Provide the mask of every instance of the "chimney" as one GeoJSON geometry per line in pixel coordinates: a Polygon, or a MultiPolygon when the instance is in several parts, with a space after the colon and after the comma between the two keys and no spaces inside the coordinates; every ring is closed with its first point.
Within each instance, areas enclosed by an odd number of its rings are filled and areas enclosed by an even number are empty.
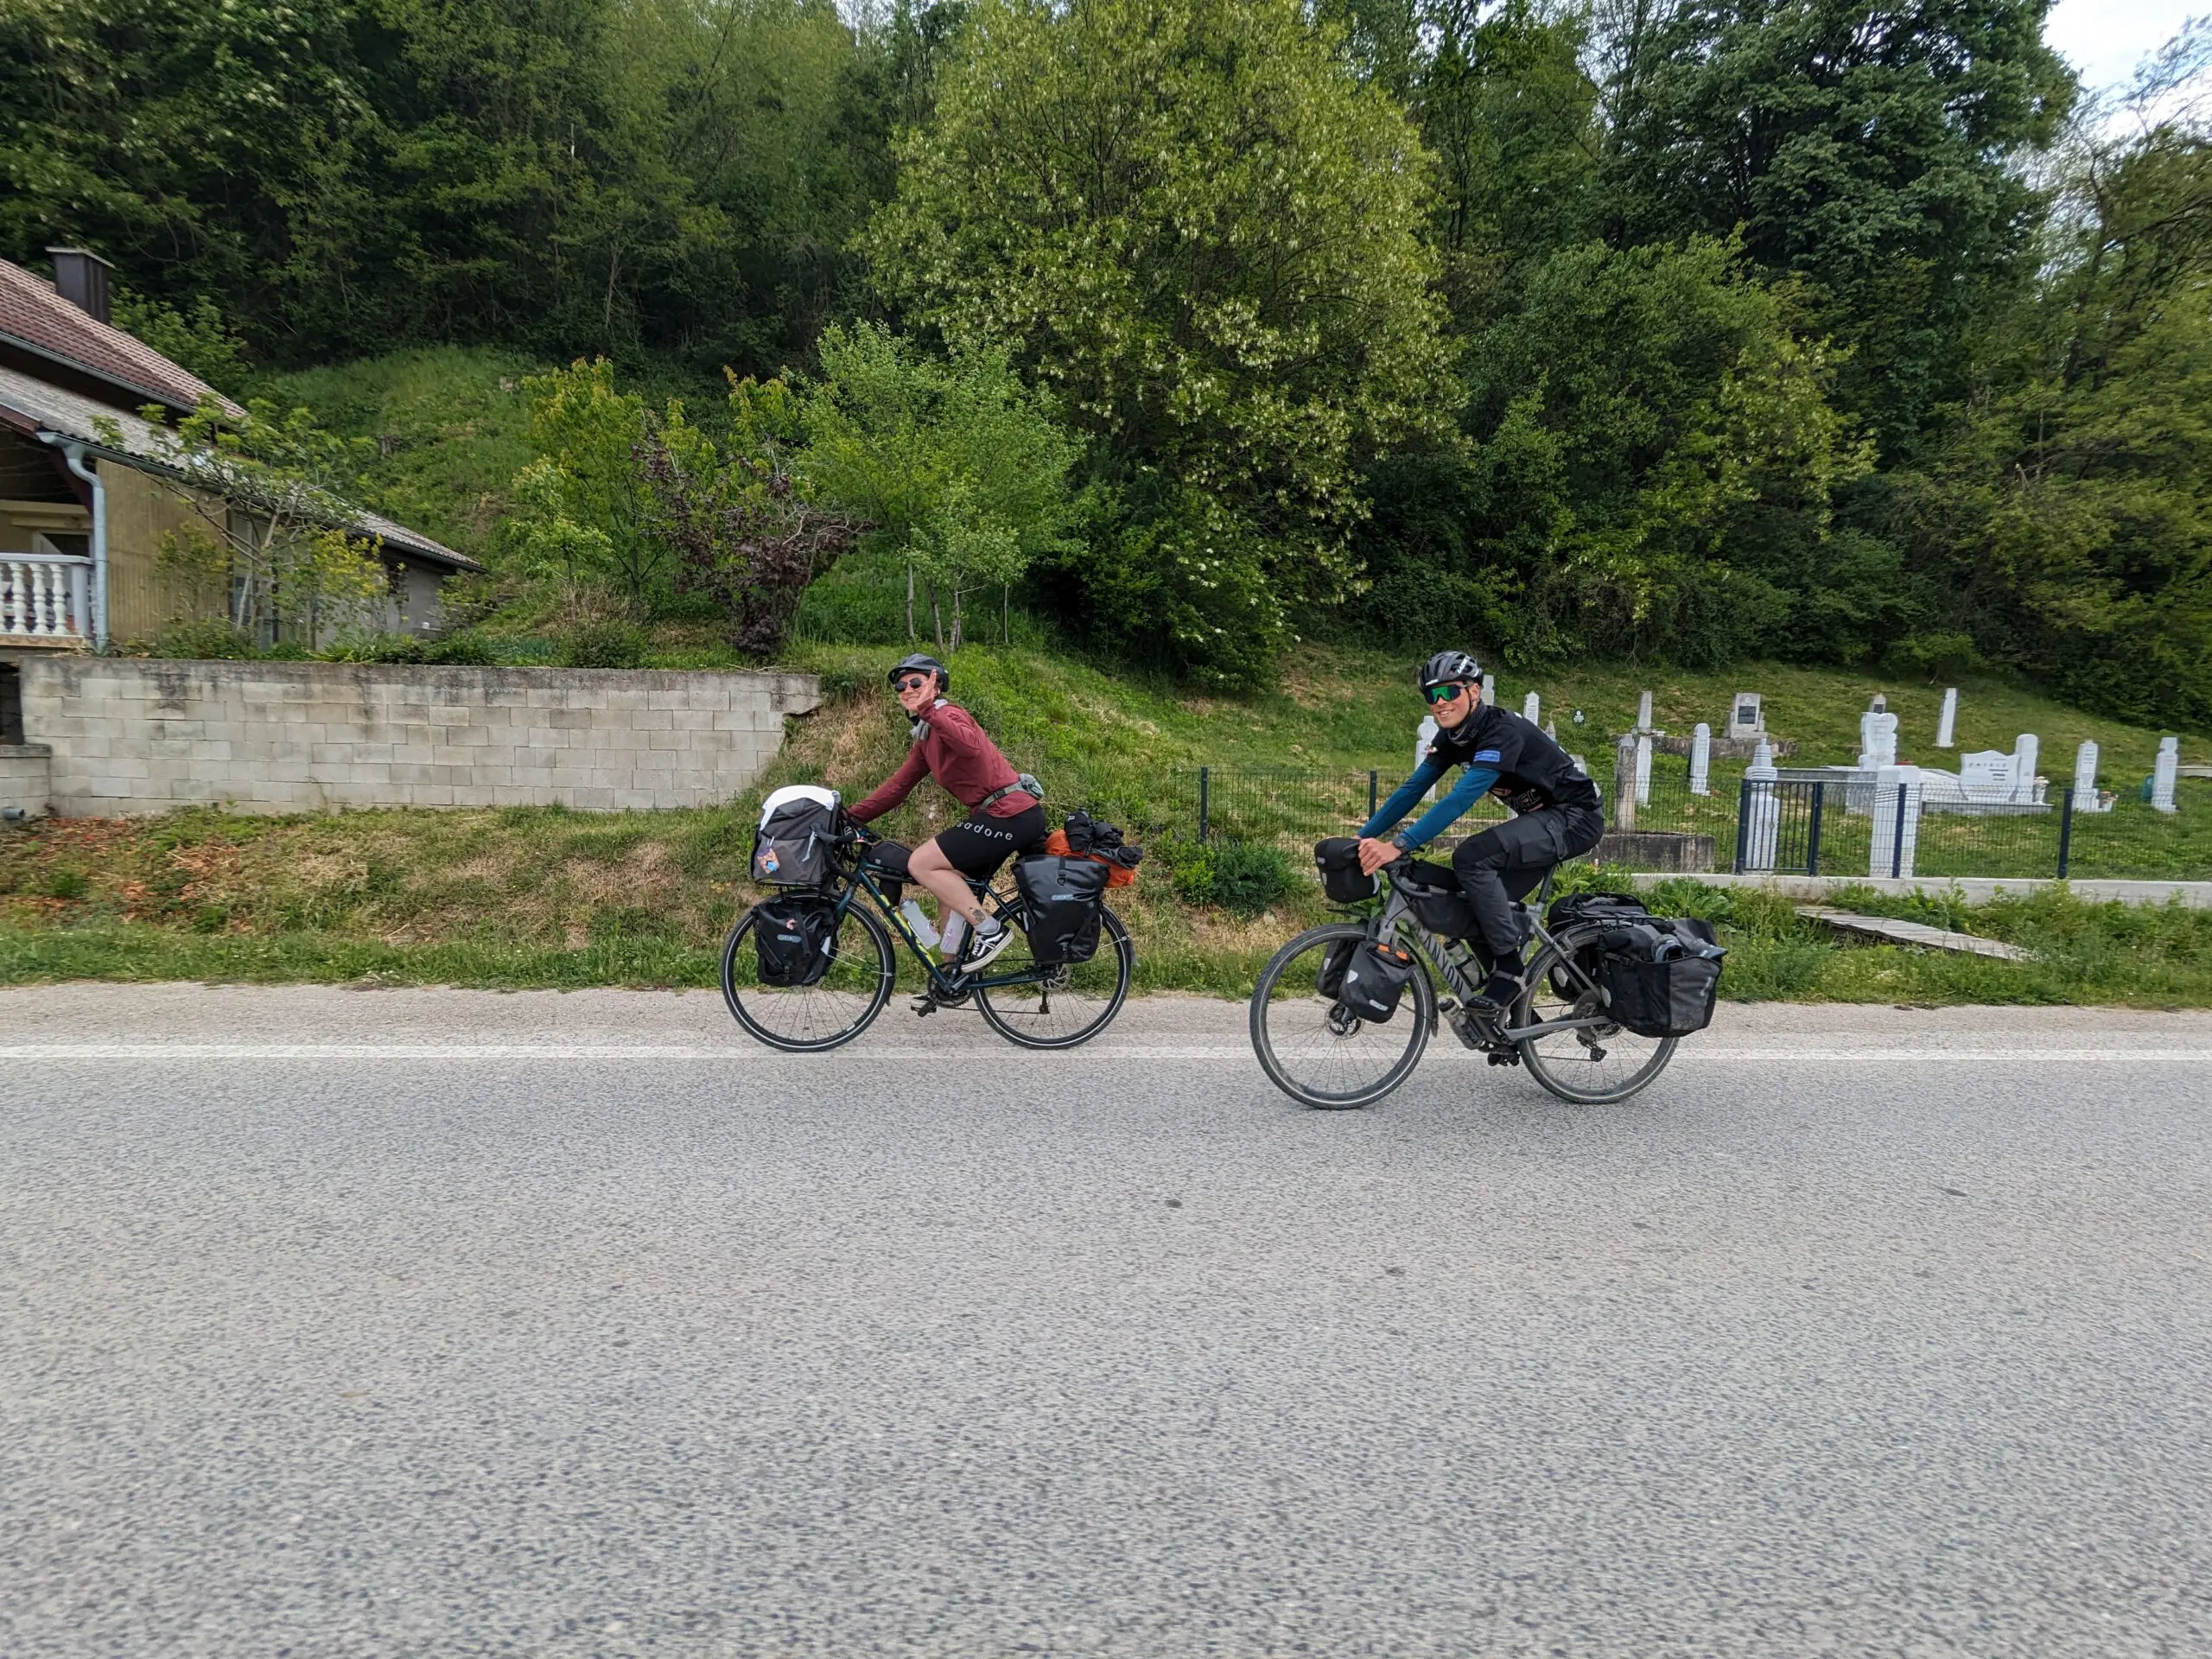
{"type": "Polygon", "coordinates": [[[62,297],[104,324],[110,321],[109,263],[90,251],[76,248],[50,247],[47,250],[52,263],[56,289],[62,297]]]}

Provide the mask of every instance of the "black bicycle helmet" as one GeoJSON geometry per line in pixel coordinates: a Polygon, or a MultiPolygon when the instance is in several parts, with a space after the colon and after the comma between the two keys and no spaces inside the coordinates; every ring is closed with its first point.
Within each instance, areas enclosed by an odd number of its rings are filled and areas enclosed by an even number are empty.
{"type": "Polygon", "coordinates": [[[1424,693],[1438,686],[1452,683],[1479,682],[1482,671],[1478,664],[1471,655],[1461,651],[1447,650],[1433,654],[1423,666],[1419,677],[1419,689],[1424,693]]]}
{"type": "Polygon", "coordinates": [[[918,653],[910,655],[899,661],[888,673],[887,682],[895,686],[900,678],[911,671],[924,671],[933,673],[937,677],[940,693],[949,691],[950,671],[942,662],[928,655],[918,653]]]}

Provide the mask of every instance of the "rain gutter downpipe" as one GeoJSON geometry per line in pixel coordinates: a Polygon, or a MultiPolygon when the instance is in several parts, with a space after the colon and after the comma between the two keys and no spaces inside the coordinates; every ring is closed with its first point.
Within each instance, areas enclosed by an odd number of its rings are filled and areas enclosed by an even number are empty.
{"type": "Polygon", "coordinates": [[[108,520],[105,486],[96,467],[86,463],[86,444],[49,432],[41,432],[39,438],[60,448],[70,472],[89,486],[92,497],[92,621],[94,651],[104,655],[107,648],[109,610],[108,588],[108,520]]]}

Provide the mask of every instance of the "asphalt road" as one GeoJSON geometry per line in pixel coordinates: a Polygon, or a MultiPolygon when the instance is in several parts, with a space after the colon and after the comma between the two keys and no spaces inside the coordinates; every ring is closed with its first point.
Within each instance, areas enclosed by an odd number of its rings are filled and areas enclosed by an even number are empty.
{"type": "Polygon", "coordinates": [[[1624,1108],[1569,1109],[1444,1044],[1403,1091],[1365,1114],[1304,1113],[1269,1090],[1243,1046],[1238,1009],[1190,1001],[1137,1005],[1098,1046],[1064,1058],[1021,1055],[969,1019],[887,1020],[842,1055],[786,1060],[747,1045],[710,997],[165,988],[0,992],[0,1655],[2212,1655],[2212,1022],[2196,1015],[1731,1009],[1649,1095],[1624,1108]]]}

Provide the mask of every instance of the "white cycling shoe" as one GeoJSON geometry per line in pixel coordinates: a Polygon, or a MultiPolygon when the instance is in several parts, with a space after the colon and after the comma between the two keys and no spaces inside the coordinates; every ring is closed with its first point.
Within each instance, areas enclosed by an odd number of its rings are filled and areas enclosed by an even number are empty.
{"type": "Polygon", "coordinates": [[[975,974],[997,958],[1014,941],[1014,930],[1001,922],[989,932],[971,929],[963,948],[960,963],[961,972],[969,975],[975,974]]]}

